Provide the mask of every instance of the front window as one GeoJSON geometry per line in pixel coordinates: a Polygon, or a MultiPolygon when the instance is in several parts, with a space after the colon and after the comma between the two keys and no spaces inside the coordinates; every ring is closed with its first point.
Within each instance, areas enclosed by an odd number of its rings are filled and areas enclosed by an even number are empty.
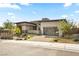
{"type": "Polygon", "coordinates": [[[37,30],[37,27],[35,26],[33,26],[33,30],[37,30]]]}

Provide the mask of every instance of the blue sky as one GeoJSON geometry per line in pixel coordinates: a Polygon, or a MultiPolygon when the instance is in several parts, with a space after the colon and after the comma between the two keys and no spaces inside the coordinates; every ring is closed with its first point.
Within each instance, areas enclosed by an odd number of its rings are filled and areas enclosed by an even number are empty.
{"type": "Polygon", "coordinates": [[[78,23],[79,21],[79,4],[78,3],[76,4],[72,3],[74,4],[59,3],[28,3],[28,4],[14,3],[13,4],[11,3],[7,4],[9,3],[5,4],[0,4],[0,26],[4,21],[5,23],[6,19],[8,19],[13,22],[27,21],[40,20],[43,18],[46,18],[44,17],[51,19],[57,19],[66,18],[72,20],[73,20],[73,21],[78,23]]]}

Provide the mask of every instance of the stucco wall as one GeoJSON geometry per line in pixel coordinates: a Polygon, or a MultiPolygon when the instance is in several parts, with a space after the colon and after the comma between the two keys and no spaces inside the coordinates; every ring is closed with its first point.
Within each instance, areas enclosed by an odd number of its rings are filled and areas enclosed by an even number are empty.
{"type": "Polygon", "coordinates": [[[33,24],[25,23],[19,23],[21,24],[17,24],[17,26],[21,26],[22,28],[22,30],[32,30],[34,28],[32,27],[36,25],[33,24]]]}
{"type": "Polygon", "coordinates": [[[39,34],[39,31],[37,30],[28,30],[28,33],[37,34],[39,34]]]}
{"type": "Polygon", "coordinates": [[[29,30],[30,28],[30,26],[22,26],[22,30],[29,30]]]}

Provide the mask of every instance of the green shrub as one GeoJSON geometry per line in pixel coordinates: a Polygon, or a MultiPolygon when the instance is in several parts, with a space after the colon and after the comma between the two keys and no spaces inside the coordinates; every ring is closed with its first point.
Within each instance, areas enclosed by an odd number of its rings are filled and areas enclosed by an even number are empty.
{"type": "Polygon", "coordinates": [[[59,38],[52,38],[48,41],[53,42],[57,42],[61,39],[59,38]]]}
{"type": "Polygon", "coordinates": [[[13,30],[13,31],[17,37],[18,36],[21,35],[21,31],[19,27],[15,26],[13,30]]]}
{"type": "Polygon", "coordinates": [[[54,42],[58,42],[57,38],[56,40],[55,38],[54,42]]]}
{"type": "Polygon", "coordinates": [[[79,42],[79,39],[74,39],[75,42],[79,42]]]}

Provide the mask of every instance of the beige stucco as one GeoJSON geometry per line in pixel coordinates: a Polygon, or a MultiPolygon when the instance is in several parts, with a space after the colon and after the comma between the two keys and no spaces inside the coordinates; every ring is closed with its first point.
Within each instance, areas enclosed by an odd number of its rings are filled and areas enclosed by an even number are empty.
{"type": "Polygon", "coordinates": [[[23,24],[22,29],[23,30],[29,30],[31,28],[27,26],[25,26],[23,24]]]}
{"type": "Polygon", "coordinates": [[[31,26],[22,26],[22,30],[33,30],[33,27],[31,26]]]}
{"type": "Polygon", "coordinates": [[[28,30],[28,33],[39,34],[39,31],[37,30],[28,30]]]}
{"type": "Polygon", "coordinates": [[[21,29],[24,30],[32,30],[34,25],[33,24],[23,23],[19,23],[21,24],[17,24],[17,26],[21,26],[21,29]]]}

